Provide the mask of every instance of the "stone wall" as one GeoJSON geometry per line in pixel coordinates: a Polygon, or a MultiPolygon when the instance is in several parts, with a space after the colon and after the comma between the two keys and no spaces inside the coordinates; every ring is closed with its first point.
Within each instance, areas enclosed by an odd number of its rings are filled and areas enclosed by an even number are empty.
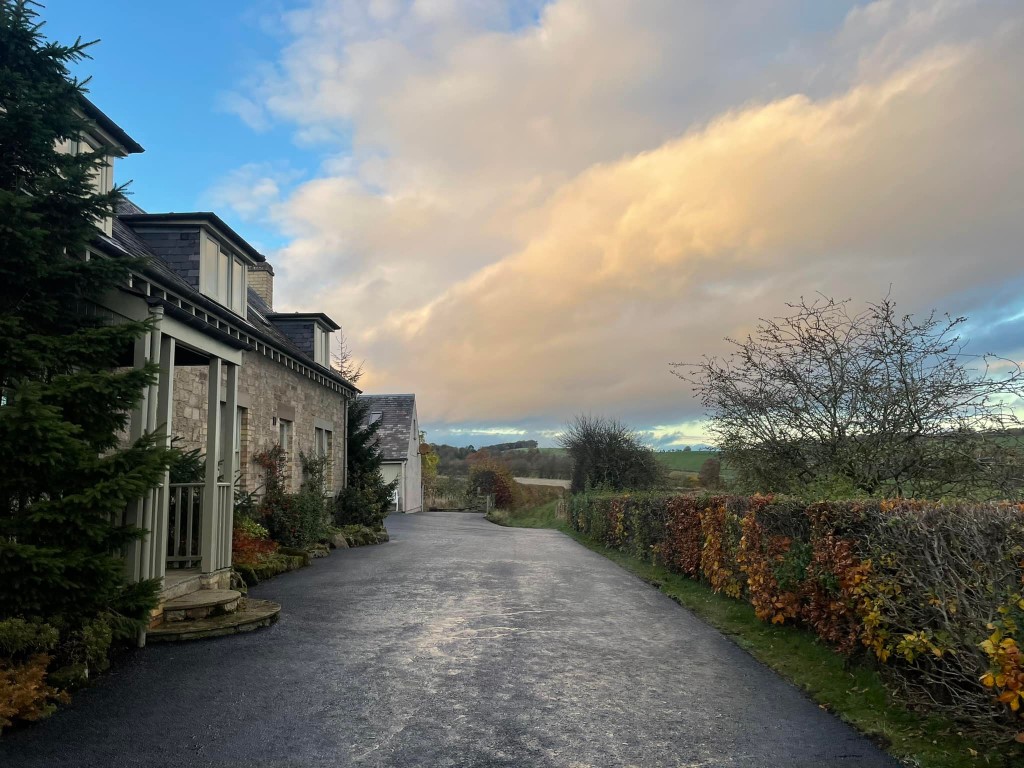
{"type": "MultiPolygon", "coordinates": [[[[301,482],[300,452],[311,453],[314,447],[314,431],[317,426],[331,429],[333,492],[342,489],[344,475],[347,404],[343,396],[257,353],[245,351],[239,375],[239,407],[243,408],[241,421],[240,460],[241,480],[244,488],[251,490],[262,484],[261,472],[251,463],[253,455],[278,443],[280,438],[280,420],[291,421],[291,445],[286,447],[289,457],[289,482],[291,490],[297,490],[301,482]]],[[[208,369],[204,366],[180,367],[175,368],[173,433],[184,450],[198,448],[205,451],[208,369]]]]}

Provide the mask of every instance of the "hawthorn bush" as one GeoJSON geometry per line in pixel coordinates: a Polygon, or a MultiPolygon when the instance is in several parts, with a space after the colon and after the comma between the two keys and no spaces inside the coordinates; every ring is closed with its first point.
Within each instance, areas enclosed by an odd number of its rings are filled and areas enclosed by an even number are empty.
{"type": "Polygon", "coordinates": [[[1024,644],[1024,505],[878,500],[808,503],[784,497],[708,495],[700,496],[578,494],[566,504],[570,527],[602,544],[710,584],[713,590],[749,602],[762,622],[802,625],[842,655],[873,660],[894,688],[915,705],[941,711],[975,727],[1011,736],[1024,729],[1024,656],[1018,643],[1024,644]]]}

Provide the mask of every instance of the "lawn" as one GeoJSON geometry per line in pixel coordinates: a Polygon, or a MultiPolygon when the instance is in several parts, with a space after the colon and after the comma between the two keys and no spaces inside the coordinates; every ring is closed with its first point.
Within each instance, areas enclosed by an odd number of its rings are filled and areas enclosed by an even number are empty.
{"type": "Polygon", "coordinates": [[[971,738],[951,719],[914,712],[891,695],[875,667],[852,663],[819,642],[812,634],[797,627],[767,624],[758,620],[751,605],[713,592],[707,585],[673,573],[659,566],[598,545],[570,528],[556,517],[557,501],[539,507],[511,512],[496,510],[487,516],[492,522],[511,527],[550,528],[562,531],[593,551],[601,554],[655,587],[717,629],[750,654],[807,693],[817,703],[860,731],[907,765],[922,768],[977,768],[981,766],[1006,767],[1024,765],[1024,748],[1014,744],[993,744],[971,738]]]}

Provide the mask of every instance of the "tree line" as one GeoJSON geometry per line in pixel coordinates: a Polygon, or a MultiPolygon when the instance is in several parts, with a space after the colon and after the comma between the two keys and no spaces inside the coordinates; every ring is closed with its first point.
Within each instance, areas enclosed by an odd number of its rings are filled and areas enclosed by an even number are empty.
{"type": "Polygon", "coordinates": [[[536,440],[525,440],[484,446],[478,449],[474,446],[458,447],[441,444],[431,444],[432,451],[438,456],[437,474],[448,477],[468,477],[472,468],[473,460],[486,456],[498,461],[514,476],[523,477],[536,477],[558,479],[570,479],[572,471],[572,458],[563,452],[539,449],[536,440]]]}

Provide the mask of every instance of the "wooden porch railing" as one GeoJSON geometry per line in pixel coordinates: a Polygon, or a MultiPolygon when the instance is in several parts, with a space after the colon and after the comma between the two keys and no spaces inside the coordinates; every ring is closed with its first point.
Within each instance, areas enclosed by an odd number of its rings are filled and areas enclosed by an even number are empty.
{"type": "Polygon", "coordinates": [[[192,568],[201,564],[201,540],[203,499],[205,483],[189,483],[187,484],[170,484],[168,530],[169,534],[167,556],[167,568],[192,568]]]}
{"type": "MultiPolygon", "coordinates": [[[[202,516],[205,491],[205,483],[188,483],[184,484],[169,484],[169,503],[167,561],[167,568],[193,568],[202,564],[202,516]]],[[[218,482],[217,486],[216,507],[220,528],[217,532],[222,542],[230,542],[232,535],[230,517],[227,513],[233,504],[231,483],[218,482]]]]}

